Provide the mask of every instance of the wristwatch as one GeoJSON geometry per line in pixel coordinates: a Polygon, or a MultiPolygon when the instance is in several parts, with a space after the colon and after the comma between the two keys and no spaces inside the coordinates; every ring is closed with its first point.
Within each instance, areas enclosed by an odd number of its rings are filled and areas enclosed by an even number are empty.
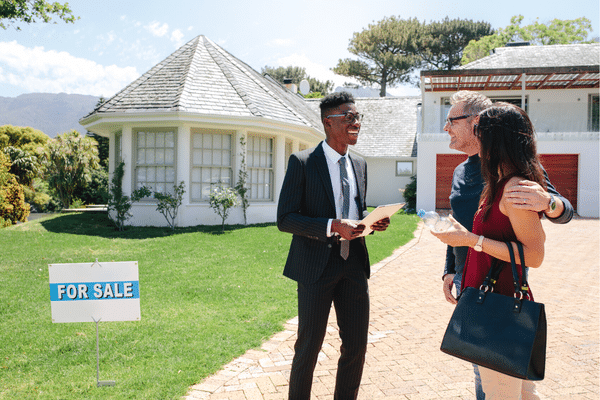
{"type": "Polygon", "coordinates": [[[550,196],[549,208],[550,212],[551,212],[555,210],[557,205],[556,202],[555,197],[550,193],[549,192],[550,196]]]}
{"type": "Polygon", "coordinates": [[[482,249],[482,245],[484,238],[484,236],[482,235],[480,235],[478,241],[474,247],[474,250],[478,252],[482,252],[483,248],[482,249]]]}

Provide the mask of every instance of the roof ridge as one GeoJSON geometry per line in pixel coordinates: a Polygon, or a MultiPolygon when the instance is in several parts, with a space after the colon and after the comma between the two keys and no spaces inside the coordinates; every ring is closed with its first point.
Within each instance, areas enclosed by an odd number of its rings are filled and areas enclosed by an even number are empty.
{"type": "Polygon", "coordinates": [[[209,39],[205,37],[204,42],[206,48],[209,54],[222,71],[225,77],[232,87],[240,97],[246,106],[254,116],[263,116],[257,107],[250,100],[249,94],[245,92],[235,77],[227,64],[224,60],[224,55],[219,51],[220,47],[215,44],[209,39]]]}
{"type": "Polygon", "coordinates": [[[174,59],[175,59],[191,45],[191,43],[199,38],[199,36],[191,40],[187,43],[168,56],[145,73],[128,85],[90,113],[86,117],[91,115],[96,112],[100,112],[102,108],[104,108],[104,112],[120,102],[125,97],[134,90],[139,87],[170,63],[174,59]]]}
{"type": "Polygon", "coordinates": [[[204,35],[200,35],[192,39],[189,43],[195,40],[196,42],[192,47],[192,53],[188,59],[186,63],[185,70],[183,73],[183,78],[184,76],[183,82],[179,87],[176,94],[174,104],[177,111],[184,107],[181,103],[182,96],[186,88],[188,81],[191,79],[190,74],[190,69],[197,52],[198,44],[200,39],[204,35]]]}
{"type": "MultiPolygon", "coordinates": [[[[310,126],[313,124],[309,121],[295,109],[281,99],[279,95],[266,86],[264,82],[256,78],[250,71],[258,73],[250,66],[229,53],[224,49],[217,45],[209,39],[205,37],[205,41],[211,44],[211,48],[215,51],[218,52],[220,57],[225,58],[262,89],[272,98],[305,123],[310,126]]],[[[242,89],[232,85],[238,93],[250,110],[255,116],[263,116],[256,105],[253,104],[250,97],[244,93],[242,89]],[[253,111],[254,108],[256,112],[253,111]]],[[[224,72],[228,80],[230,79],[227,73],[231,74],[226,64],[222,64],[219,59],[213,57],[220,67],[224,66],[228,73],[224,72]]],[[[237,82],[237,81],[232,75],[231,80],[237,82]]],[[[281,90],[288,90],[282,87],[281,90]]]]}

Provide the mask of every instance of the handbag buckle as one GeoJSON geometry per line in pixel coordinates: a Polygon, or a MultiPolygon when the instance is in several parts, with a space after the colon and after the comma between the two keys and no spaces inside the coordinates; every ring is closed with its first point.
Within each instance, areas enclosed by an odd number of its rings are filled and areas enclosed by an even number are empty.
{"type": "Polygon", "coordinates": [[[524,296],[523,294],[524,293],[520,291],[520,292],[517,293],[516,291],[514,294],[514,296],[516,299],[519,294],[521,296],[517,299],[519,300],[522,300],[524,296]]]}
{"type": "Polygon", "coordinates": [[[493,286],[485,285],[481,285],[479,289],[485,292],[486,294],[489,290],[489,292],[493,292],[493,286]]]}

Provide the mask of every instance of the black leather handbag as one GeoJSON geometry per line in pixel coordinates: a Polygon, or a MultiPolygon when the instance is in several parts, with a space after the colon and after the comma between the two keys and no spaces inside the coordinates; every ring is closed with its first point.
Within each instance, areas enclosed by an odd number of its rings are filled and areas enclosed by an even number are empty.
{"type": "Polygon", "coordinates": [[[521,281],[517,271],[513,249],[511,243],[507,242],[510,254],[515,293],[513,298],[493,292],[493,288],[503,267],[507,263],[494,261],[480,289],[467,287],[461,294],[444,336],[440,351],[470,362],[511,376],[526,380],[543,380],[545,371],[547,329],[544,305],[530,300],[522,243],[517,242],[523,272],[521,281]]]}

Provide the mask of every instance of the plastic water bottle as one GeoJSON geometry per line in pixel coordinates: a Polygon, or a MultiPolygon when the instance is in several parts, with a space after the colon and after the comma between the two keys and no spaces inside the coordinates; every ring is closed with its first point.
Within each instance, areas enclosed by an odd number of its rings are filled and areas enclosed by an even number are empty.
{"type": "Polygon", "coordinates": [[[444,217],[440,217],[438,213],[434,211],[427,211],[427,212],[421,209],[416,213],[423,221],[426,227],[435,232],[444,232],[452,226],[452,222],[448,218],[444,217]]]}

